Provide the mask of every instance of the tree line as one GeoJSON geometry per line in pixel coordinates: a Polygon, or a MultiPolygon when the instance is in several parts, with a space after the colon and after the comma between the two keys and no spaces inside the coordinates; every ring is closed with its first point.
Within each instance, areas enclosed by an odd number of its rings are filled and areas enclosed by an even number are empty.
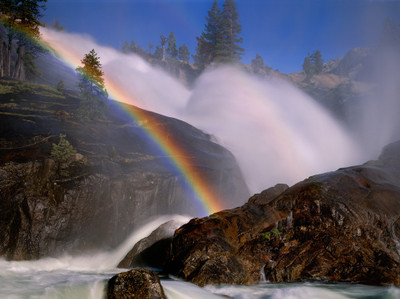
{"type": "Polygon", "coordinates": [[[22,1],[8,0],[0,0],[0,22],[3,26],[0,30],[0,77],[8,77],[25,81],[26,77],[33,76],[35,72],[35,67],[34,60],[35,56],[41,49],[30,37],[39,38],[39,27],[40,23],[39,19],[43,16],[41,11],[45,8],[44,4],[48,0],[26,0],[22,1]],[[16,59],[13,59],[13,55],[16,55],[16,59]]]}
{"type": "Polygon", "coordinates": [[[162,34],[160,37],[160,45],[157,45],[153,53],[154,45],[148,42],[148,52],[136,44],[133,40],[129,43],[125,42],[121,50],[126,53],[133,52],[147,59],[151,58],[163,61],[167,58],[176,59],[188,63],[191,56],[196,66],[202,70],[212,63],[228,63],[239,62],[245,50],[240,45],[244,40],[240,37],[241,27],[237,10],[235,0],[225,0],[220,9],[217,0],[214,0],[206,18],[206,23],[200,36],[196,38],[197,42],[196,53],[191,55],[187,46],[183,43],[178,49],[174,32],[171,32],[168,37],[162,34]]]}
{"type": "MultiPolygon", "coordinates": [[[[154,48],[154,44],[148,43],[148,52],[133,41],[124,43],[121,50],[125,53],[135,53],[146,59],[154,59],[162,61],[169,60],[178,60],[188,64],[191,56],[197,69],[201,71],[211,64],[231,63],[240,62],[245,50],[239,45],[244,41],[240,36],[241,28],[235,0],[225,0],[220,8],[218,1],[214,0],[206,18],[206,22],[200,36],[196,37],[197,45],[195,54],[191,55],[187,45],[183,43],[179,48],[173,31],[166,37],[163,33],[160,37],[160,44],[154,48]]],[[[5,77],[23,80],[34,76],[35,72],[34,58],[42,49],[26,36],[39,37],[39,26],[46,0],[26,0],[22,1],[6,0],[0,0],[0,20],[6,30],[4,34],[0,34],[0,77],[5,77]],[[13,60],[13,56],[18,57],[13,60]]],[[[320,62],[313,54],[306,57],[303,67],[308,77],[319,72],[320,62]]],[[[254,73],[262,74],[270,72],[271,68],[265,64],[261,56],[256,53],[256,57],[250,62],[254,73]]],[[[66,30],[57,22],[51,26],[57,30],[66,30]]]]}
{"type": "Polygon", "coordinates": [[[170,32],[168,37],[162,34],[160,37],[160,45],[156,47],[153,53],[154,46],[152,43],[148,43],[148,52],[144,49],[133,40],[129,43],[125,42],[121,49],[122,52],[127,53],[134,53],[146,59],[150,59],[152,58],[160,60],[165,61],[167,56],[173,59],[178,59],[183,62],[189,63],[190,57],[190,53],[188,47],[183,43],[178,49],[174,32],[170,32]]]}
{"type": "MultiPolygon", "coordinates": [[[[197,69],[201,71],[212,64],[233,63],[239,63],[245,51],[240,45],[243,41],[241,35],[241,26],[235,0],[225,0],[220,7],[218,0],[213,0],[212,5],[205,18],[206,22],[200,36],[196,37],[197,44],[195,53],[191,54],[186,44],[182,44],[178,47],[174,32],[170,32],[168,36],[161,34],[160,39],[160,44],[155,46],[149,42],[147,51],[133,41],[124,43],[121,50],[126,53],[135,53],[149,60],[153,59],[161,61],[179,61],[188,64],[191,57],[197,69]]],[[[24,80],[35,75],[35,66],[34,61],[35,57],[42,49],[27,36],[38,38],[40,21],[47,0],[0,0],[0,77],[5,77],[24,80]]],[[[320,49],[307,54],[302,65],[306,80],[322,72],[324,63],[320,49]]],[[[388,18],[385,23],[380,42],[382,44],[399,45],[399,27],[388,18]]],[[[257,54],[251,62],[251,68],[254,73],[261,74],[269,73],[272,69],[264,63],[262,56],[257,54]]],[[[56,21],[52,27],[57,30],[66,30],[56,21]]]]}

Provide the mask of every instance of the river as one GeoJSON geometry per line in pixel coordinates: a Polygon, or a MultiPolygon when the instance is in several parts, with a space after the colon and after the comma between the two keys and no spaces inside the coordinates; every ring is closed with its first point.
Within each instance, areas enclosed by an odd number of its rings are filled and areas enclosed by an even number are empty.
{"type": "MultiPolygon", "coordinates": [[[[60,257],[45,258],[33,261],[10,261],[0,260],[0,299],[36,299],[40,298],[57,299],[69,298],[80,299],[100,299],[105,297],[104,291],[107,281],[115,274],[125,270],[116,268],[119,262],[133,246],[137,242],[148,235],[160,225],[171,219],[185,223],[189,217],[175,215],[157,217],[131,234],[124,243],[113,251],[92,253],[79,256],[73,256],[67,255],[60,257]]],[[[389,286],[385,287],[367,286],[358,284],[319,282],[308,282],[275,284],[267,282],[263,282],[255,285],[245,286],[212,285],[201,288],[173,277],[161,277],[161,281],[167,297],[172,299],[231,298],[249,299],[284,298],[302,299],[358,298],[400,298],[400,288],[389,286]]]]}

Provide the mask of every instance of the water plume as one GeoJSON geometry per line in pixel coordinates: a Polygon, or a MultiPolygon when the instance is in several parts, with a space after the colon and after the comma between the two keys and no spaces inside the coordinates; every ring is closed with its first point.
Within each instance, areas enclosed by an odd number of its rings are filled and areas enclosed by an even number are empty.
{"type": "Polygon", "coordinates": [[[350,129],[357,138],[357,141],[366,153],[367,156],[375,158],[379,155],[383,147],[390,143],[400,139],[400,120],[399,116],[400,106],[400,45],[393,47],[383,44],[371,49],[366,57],[361,70],[362,76],[361,80],[366,81],[370,87],[368,91],[364,93],[356,99],[346,102],[345,108],[347,120],[350,129]]]}
{"type": "Polygon", "coordinates": [[[232,67],[223,67],[204,72],[195,83],[194,88],[190,90],[161,70],[151,66],[134,54],[127,55],[107,47],[99,46],[91,39],[80,35],[43,30],[44,40],[63,56],[72,56],[78,64],[80,58],[94,47],[100,58],[105,74],[106,84],[116,84],[130,96],[117,99],[155,112],[182,119],[215,136],[216,140],[233,152],[243,172],[251,192],[258,192],[272,185],[280,182],[292,184],[310,175],[359,162],[359,151],[344,129],[339,126],[329,114],[314,102],[311,98],[288,83],[278,79],[260,79],[232,67]]]}
{"type": "Polygon", "coordinates": [[[230,67],[226,67],[210,71],[202,75],[199,79],[186,108],[184,117],[193,124],[217,136],[218,140],[235,154],[243,171],[251,190],[260,191],[264,188],[279,182],[291,184],[308,176],[319,172],[332,170],[340,166],[345,166],[357,159],[358,149],[342,127],[323,109],[311,98],[287,82],[277,79],[261,79],[230,67]]]}

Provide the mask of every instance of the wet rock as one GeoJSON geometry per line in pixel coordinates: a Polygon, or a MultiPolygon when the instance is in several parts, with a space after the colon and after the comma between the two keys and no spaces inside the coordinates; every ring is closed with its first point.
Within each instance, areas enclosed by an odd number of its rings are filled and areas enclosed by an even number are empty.
{"type": "MultiPolygon", "coordinates": [[[[188,162],[218,196],[227,195],[225,205],[234,206],[249,194],[235,160],[230,152],[213,142],[208,135],[184,122],[129,106],[123,108],[143,116],[140,123],[111,102],[107,102],[108,109],[104,113],[104,119],[88,122],[78,118],[80,101],[77,97],[68,95],[61,97],[57,92],[53,96],[50,89],[43,93],[40,87],[22,98],[9,94],[0,94],[2,104],[0,111],[0,256],[13,260],[30,259],[93,250],[110,250],[123,242],[133,230],[154,215],[173,214],[197,215],[184,176],[171,167],[170,158],[160,153],[146,135],[143,127],[151,125],[161,130],[184,152],[191,153],[188,162]],[[76,151],[62,176],[58,171],[58,166],[51,156],[52,145],[59,142],[59,133],[63,133],[76,151]],[[67,113],[68,117],[58,118],[58,110],[67,113]]],[[[6,81],[13,85],[18,82],[6,81]]]]}
{"type": "Polygon", "coordinates": [[[172,252],[167,268],[172,273],[201,286],[220,283],[235,284],[243,284],[259,282],[262,273],[271,282],[285,282],[303,280],[329,280],[358,282],[376,285],[394,284],[400,286],[400,258],[399,253],[400,225],[400,143],[396,142],[385,148],[379,160],[311,177],[287,189],[282,186],[268,190],[254,196],[242,207],[217,213],[203,219],[194,219],[177,230],[172,242],[172,252]]]}
{"type": "Polygon", "coordinates": [[[155,272],[150,270],[144,269],[139,269],[121,273],[114,276],[109,280],[107,288],[107,299],[124,299],[128,298],[149,299],[162,299],[166,298],[161,284],[159,278],[155,272]]]}
{"type": "Polygon", "coordinates": [[[144,266],[161,269],[163,269],[169,256],[170,246],[175,230],[188,221],[182,221],[172,220],[163,224],[155,230],[147,237],[137,242],[134,246],[118,265],[119,268],[130,268],[144,266]]]}

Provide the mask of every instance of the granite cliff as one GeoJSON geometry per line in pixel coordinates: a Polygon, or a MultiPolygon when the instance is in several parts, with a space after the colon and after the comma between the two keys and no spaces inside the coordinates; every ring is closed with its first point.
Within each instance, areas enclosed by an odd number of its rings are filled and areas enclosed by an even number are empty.
{"type": "Polygon", "coordinates": [[[209,136],[184,122],[149,112],[143,112],[147,116],[139,123],[122,110],[138,108],[126,106],[122,109],[114,103],[107,101],[104,117],[90,121],[85,121],[78,117],[81,99],[67,92],[63,93],[44,85],[38,85],[2,79],[0,97],[0,239],[0,256],[15,260],[36,258],[83,250],[112,248],[121,243],[134,228],[152,215],[184,213],[193,215],[197,214],[181,174],[171,168],[169,158],[157,151],[144,131],[148,123],[162,127],[178,145],[191,155],[188,160],[225,202],[226,206],[235,206],[247,195],[248,191],[234,158],[230,152],[211,141],[209,136]],[[58,143],[62,132],[76,151],[61,175],[58,164],[51,155],[52,145],[58,143]]]}

